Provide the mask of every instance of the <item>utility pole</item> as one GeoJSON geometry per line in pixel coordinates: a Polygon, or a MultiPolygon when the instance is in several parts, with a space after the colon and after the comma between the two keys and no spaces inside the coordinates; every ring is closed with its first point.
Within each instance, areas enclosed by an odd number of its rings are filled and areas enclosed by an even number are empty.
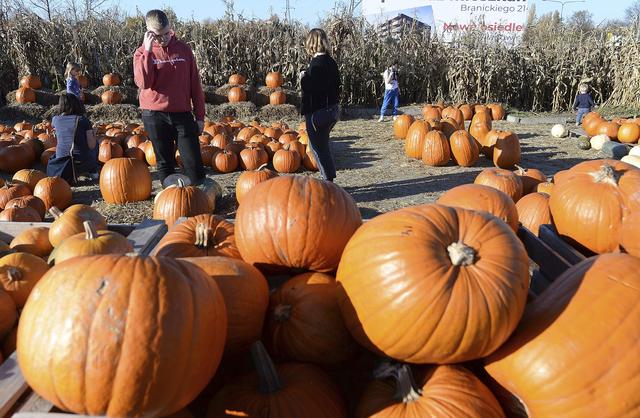
{"type": "Polygon", "coordinates": [[[587,1],[585,0],[567,0],[569,1],[563,0],[542,0],[542,1],[558,3],[561,4],[561,9],[560,18],[562,22],[563,17],[563,13],[564,7],[566,4],[573,3],[583,3],[587,1]]]}
{"type": "Polygon", "coordinates": [[[350,0],[349,10],[349,14],[352,15],[354,14],[355,10],[362,2],[362,0],[350,0]]]}
{"type": "Polygon", "coordinates": [[[295,8],[291,6],[290,0],[286,0],[285,11],[285,22],[290,23],[291,21],[291,10],[295,10],[295,8]]]}

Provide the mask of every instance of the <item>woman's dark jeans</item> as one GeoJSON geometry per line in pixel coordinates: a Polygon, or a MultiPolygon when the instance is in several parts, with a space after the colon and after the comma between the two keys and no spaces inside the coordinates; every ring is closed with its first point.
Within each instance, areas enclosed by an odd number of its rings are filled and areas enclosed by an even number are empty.
{"type": "Polygon", "coordinates": [[[307,132],[309,139],[309,145],[324,180],[331,181],[336,178],[336,170],[334,161],[331,153],[331,149],[329,139],[331,130],[335,125],[339,111],[339,106],[334,106],[326,109],[322,109],[310,114],[305,115],[307,132]]]}

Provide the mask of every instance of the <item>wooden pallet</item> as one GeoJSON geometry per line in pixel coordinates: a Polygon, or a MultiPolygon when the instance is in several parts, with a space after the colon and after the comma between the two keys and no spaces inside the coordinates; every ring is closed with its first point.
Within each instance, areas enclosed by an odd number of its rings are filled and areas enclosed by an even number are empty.
{"type": "MultiPolygon", "coordinates": [[[[0,365],[0,417],[10,417],[33,418],[45,416],[51,418],[64,416],[71,417],[69,414],[50,413],[54,408],[53,404],[39,396],[29,388],[20,371],[17,360],[15,352],[0,365]]],[[[167,231],[167,227],[164,221],[146,219],[137,225],[123,225],[117,224],[107,225],[110,230],[121,233],[126,236],[133,246],[134,252],[144,255],[148,255],[167,231]]],[[[8,243],[18,234],[26,229],[33,227],[48,227],[51,223],[0,222],[0,239],[8,243]]]]}

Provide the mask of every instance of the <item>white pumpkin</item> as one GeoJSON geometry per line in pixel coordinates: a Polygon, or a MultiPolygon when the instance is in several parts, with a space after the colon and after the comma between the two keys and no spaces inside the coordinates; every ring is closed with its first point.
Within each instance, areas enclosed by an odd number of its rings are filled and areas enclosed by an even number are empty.
{"type": "Polygon", "coordinates": [[[640,156],[634,155],[629,155],[622,157],[621,161],[632,165],[638,168],[640,168],[640,156]]]}
{"type": "Polygon", "coordinates": [[[635,145],[630,151],[628,155],[631,156],[635,156],[640,157],[640,145],[635,145]]]}
{"type": "Polygon", "coordinates": [[[605,134],[601,134],[595,136],[590,139],[591,147],[596,150],[601,150],[605,142],[609,142],[610,138],[606,135],[605,134]]]}
{"type": "Polygon", "coordinates": [[[561,124],[557,124],[552,127],[551,131],[551,135],[556,138],[562,138],[566,137],[568,133],[565,125],[561,124]]]}

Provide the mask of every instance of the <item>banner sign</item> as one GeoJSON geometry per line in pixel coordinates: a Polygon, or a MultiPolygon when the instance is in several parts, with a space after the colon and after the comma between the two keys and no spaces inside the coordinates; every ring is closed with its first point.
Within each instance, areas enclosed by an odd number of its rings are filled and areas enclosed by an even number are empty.
{"type": "Polygon", "coordinates": [[[402,24],[413,23],[422,28],[429,29],[432,35],[437,34],[441,39],[449,40],[457,33],[479,29],[487,31],[500,33],[508,37],[519,37],[523,33],[528,13],[528,0],[362,0],[362,12],[368,21],[381,27],[391,26],[397,27],[400,21],[402,24]]]}

